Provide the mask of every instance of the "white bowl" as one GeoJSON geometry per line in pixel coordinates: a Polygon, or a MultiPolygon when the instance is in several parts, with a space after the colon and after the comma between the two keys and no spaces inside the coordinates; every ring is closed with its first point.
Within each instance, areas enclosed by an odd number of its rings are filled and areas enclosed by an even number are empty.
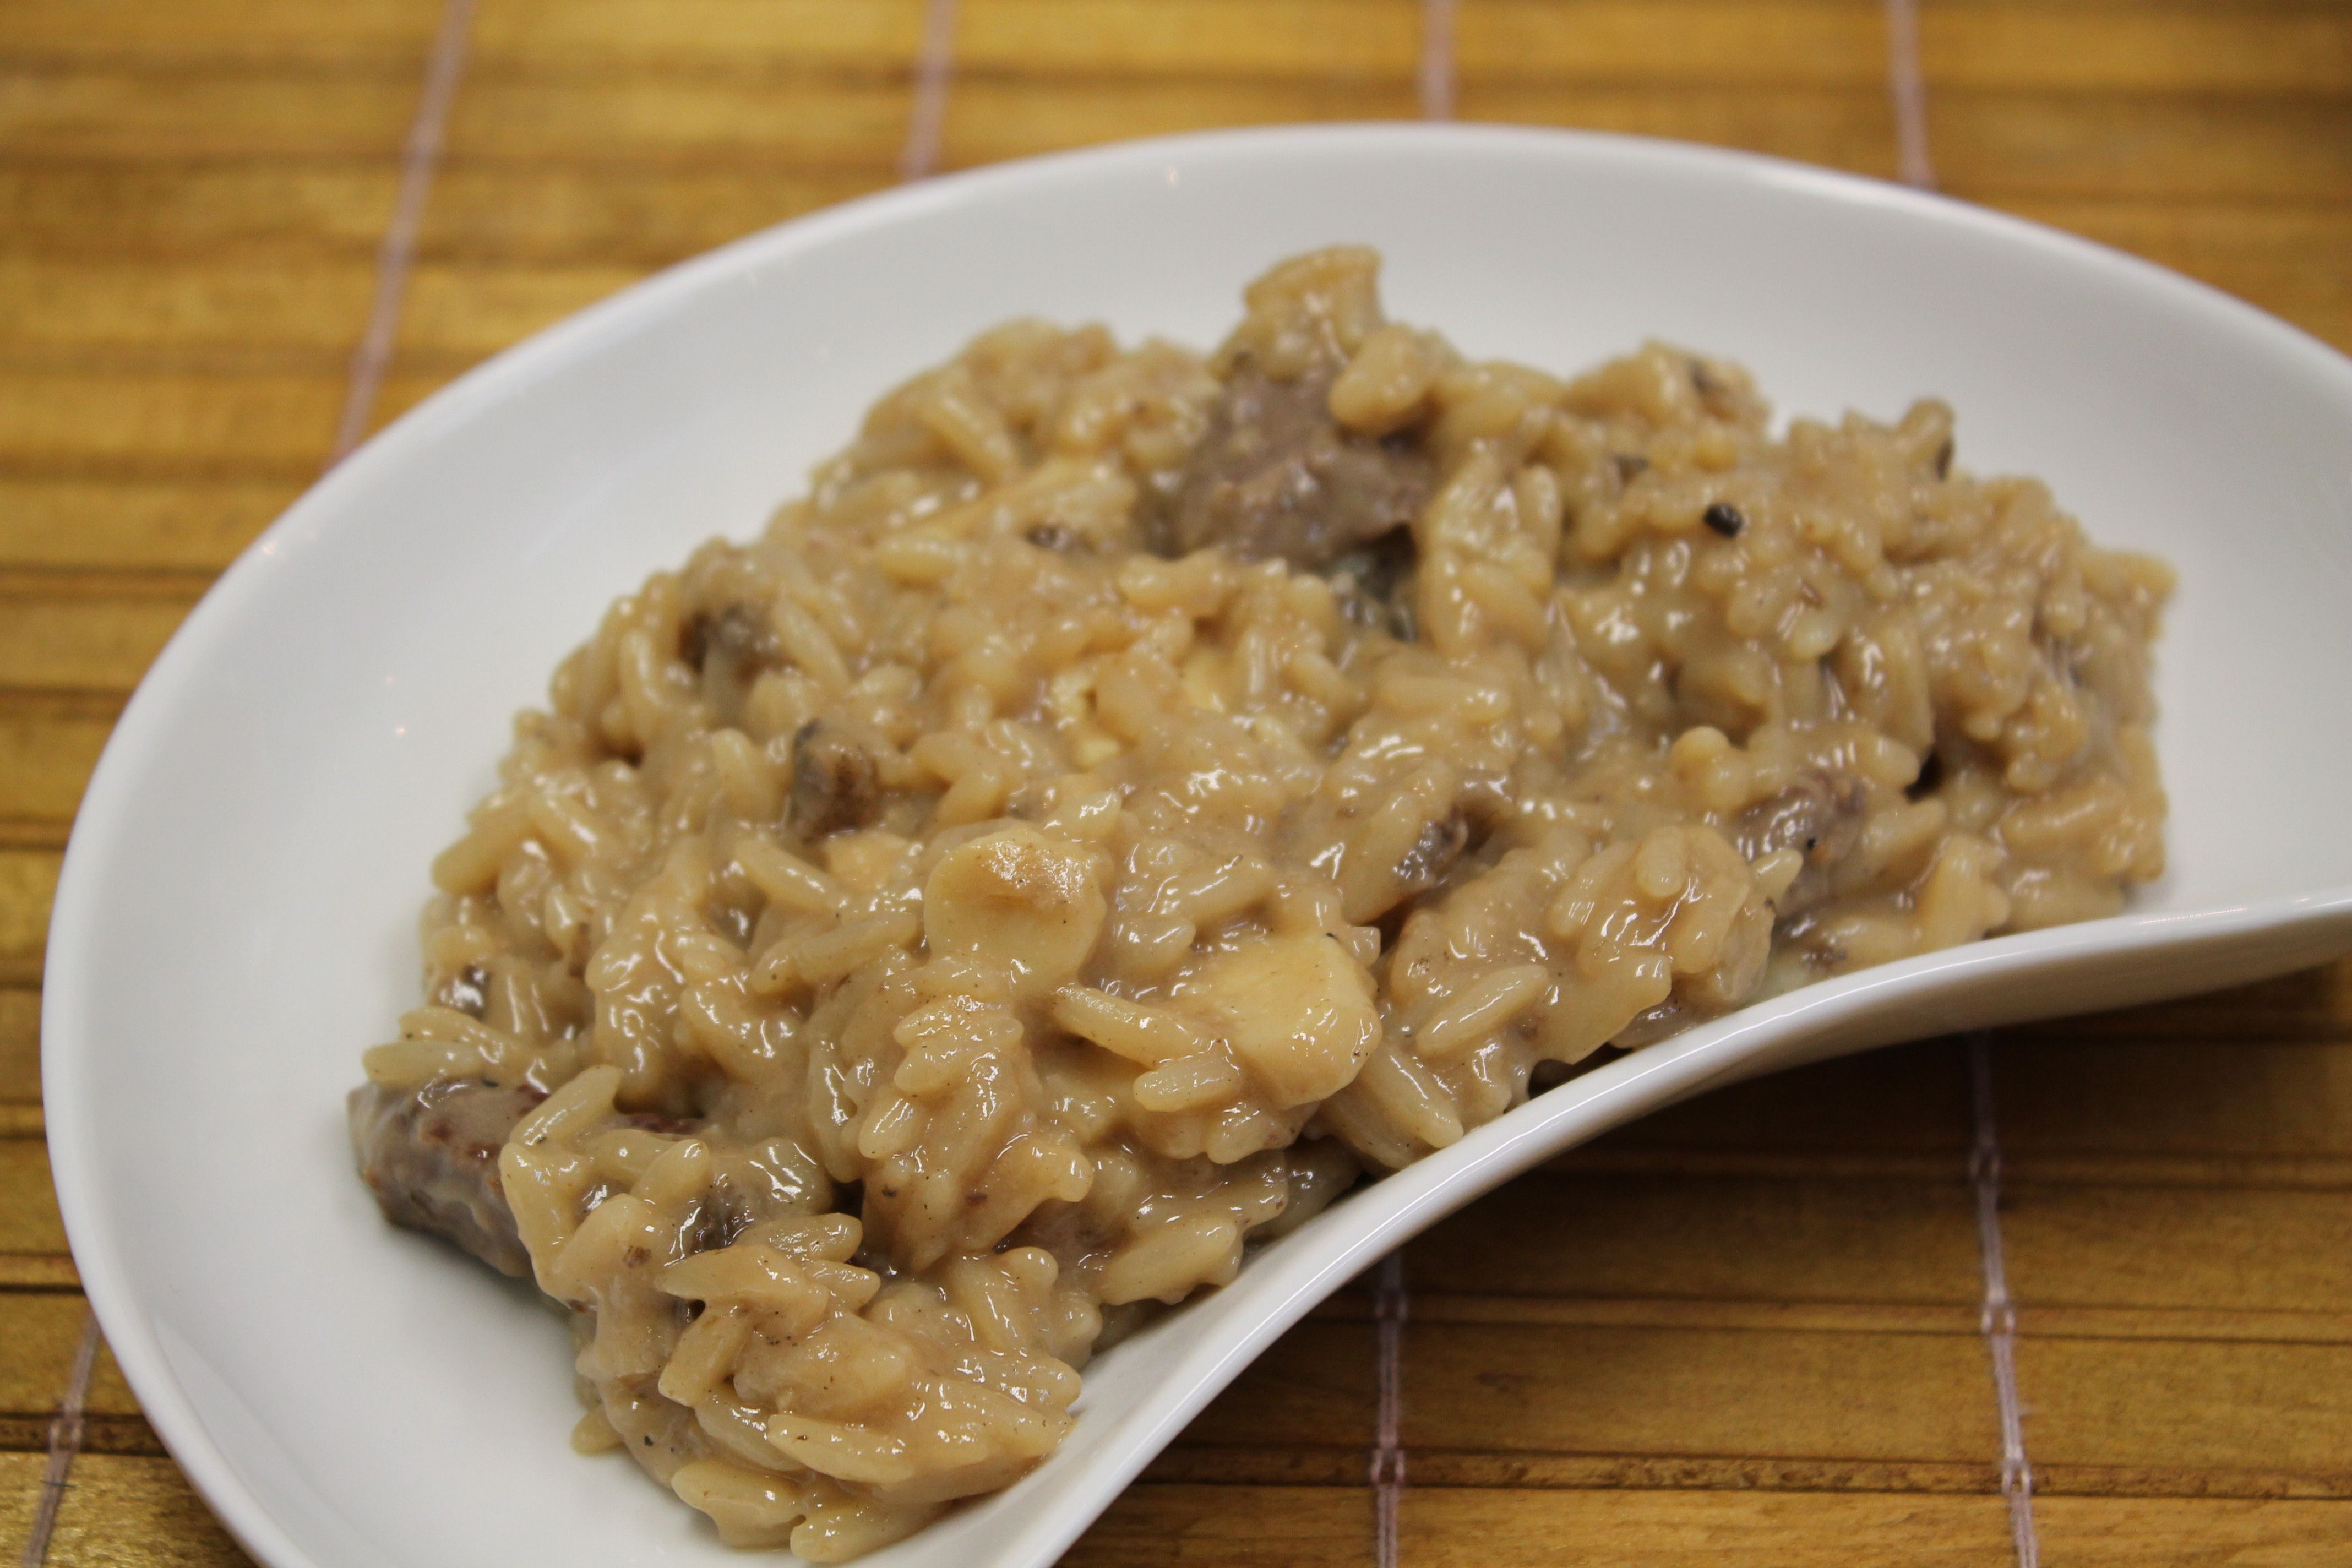
{"type": "Polygon", "coordinates": [[[2303,964],[2352,946],[2352,363],[2248,307],[2136,260],[1961,205],[1759,158],[1610,137],[1496,130],[1362,127],[1223,134],[1128,145],[944,179],[835,209],[743,241],[629,290],[499,357],[427,402],[323,480],[254,546],[189,618],[131,701],[89,791],[55,904],[45,1002],[46,1089],[56,1182],[88,1294],[153,1425],[239,1539],[273,1568],[737,1562],[688,1510],[616,1460],[574,1458],[565,1333],[550,1313],[439,1246],[386,1227],[349,1166],[340,1109],[359,1054],[417,994],[414,921],[430,859],[489,783],[510,721],[612,599],[712,532],[751,532],[887,386],[1003,317],[1032,312],[1208,344],[1235,315],[1237,287],[1276,257],[1340,238],[1381,245],[1391,310],[1479,354],[1576,368],[1657,335],[1744,361],[1784,410],[1894,416],[1921,393],[1953,403],[1967,466],[2042,475],[2100,542],[2161,552],[2182,576],[2160,651],[2161,752],[2173,804],[2170,875],[2123,918],[1934,955],[1799,992],[1595,1071],[1335,1208],[1208,1298],[1089,1369],[1080,1432],[1037,1474],[874,1562],[1045,1563],[1237,1368],[1321,1296],[1410,1232],[1562,1146],[1712,1082],[1903,1036],[2174,994],[2303,964]]]}

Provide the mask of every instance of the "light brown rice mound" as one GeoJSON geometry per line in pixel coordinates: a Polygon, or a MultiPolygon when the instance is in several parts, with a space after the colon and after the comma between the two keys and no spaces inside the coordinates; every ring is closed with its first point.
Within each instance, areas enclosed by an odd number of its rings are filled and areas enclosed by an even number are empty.
{"type": "Polygon", "coordinates": [[[374,1156],[386,1206],[520,1268],[574,1313],[585,1448],[619,1447],[740,1544],[852,1557],[1023,1474],[1064,1439],[1086,1358],[1154,1307],[1233,1279],[1250,1247],[1298,1226],[1360,1178],[1440,1150],[1525,1099],[1538,1068],[1633,1047],[1807,981],[1998,933],[2111,913],[2164,863],[2147,653],[2170,577],[2156,561],[2095,549],[2039,482],[1958,471],[1949,409],[1921,401],[1895,423],[1797,421],[1779,438],[1742,371],[1655,343],[1575,379],[1461,357],[1436,336],[1382,321],[1371,252],[1340,247],[1287,260],[1249,288],[1247,317],[1215,355],[1020,321],[892,393],[755,542],[713,542],[615,605],[518,727],[499,786],[437,862],[424,931],[427,1004],[367,1058],[366,1128],[468,1156],[483,1185],[462,1202],[374,1156]]]}

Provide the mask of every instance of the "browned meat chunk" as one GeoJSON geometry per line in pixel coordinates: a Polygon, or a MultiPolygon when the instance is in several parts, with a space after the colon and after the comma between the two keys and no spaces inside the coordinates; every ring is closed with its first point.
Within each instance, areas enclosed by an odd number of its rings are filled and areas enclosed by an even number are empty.
{"type": "Polygon", "coordinates": [[[806,841],[869,825],[876,817],[881,805],[881,792],[875,759],[858,739],[841,727],[814,720],[801,728],[794,736],[792,790],[787,807],[787,826],[806,841]]]}
{"type": "Polygon", "coordinates": [[[528,1086],[504,1087],[472,1079],[435,1081],[414,1090],[394,1090],[369,1084],[352,1091],[348,1101],[350,1130],[360,1172],[389,1219],[395,1224],[443,1237],[505,1274],[525,1277],[531,1268],[499,1179],[499,1156],[513,1128],[545,1096],[528,1086]]]}
{"type": "Polygon", "coordinates": [[[1400,862],[1396,875],[1402,889],[1408,899],[1426,891],[1444,879],[1462,855],[1470,839],[1470,826],[1466,816],[1458,809],[1430,824],[1400,862]]]}
{"type": "Polygon", "coordinates": [[[763,612],[755,605],[737,604],[716,614],[699,610],[686,622],[681,631],[681,655],[697,671],[705,670],[714,658],[733,666],[775,663],[779,657],[778,643],[763,612]]]}
{"type": "Polygon", "coordinates": [[[1821,901],[1829,893],[1832,869],[1858,845],[1868,805],[1866,786],[1852,775],[1823,771],[1807,773],[1781,792],[1748,808],[1735,825],[1736,843],[1749,860],[1785,847],[1801,852],[1806,864],[1775,906],[1782,917],[1792,916],[1821,901]]]}
{"type": "Polygon", "coordinates": [[[698,675],[702,694],[721,723],[740,724],[747,694],[762,672],[782,666],[783,654],[764,609],[754,604],[737,603],[717,611],[698,610],[680,626],[680,656],[698,675]]]}
{"type": "Polygon", "coordinates": [[[1245,360],[1234,369],[1177,485],[1165,544],[1177,554],[1216,545],[1244,560],[1280,559],[1302,570],[1319,570],[1340,556],[1411,523],[1432,491],[1432,461],[1408,437],[1395,437],[1377,440],[1344,432],[1328,411],[1333,372],[1319,369],[1288,381],[1273,380],[1245,360]]]}
{"type": "Polygon", "coordinates": [[[1413,641],[1415,635],[1412,594],[1415,552],[1409,529],[1396,529],[1370,544],[1340,554],[1320,570],[1334,587],[1341,613],[1358,625],[1390,635],[1401,641],[1413,641]]]}

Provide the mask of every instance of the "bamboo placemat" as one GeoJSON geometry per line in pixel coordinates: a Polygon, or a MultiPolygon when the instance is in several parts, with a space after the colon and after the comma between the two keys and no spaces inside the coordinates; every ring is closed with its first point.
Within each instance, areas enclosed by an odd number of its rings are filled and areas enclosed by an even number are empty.
{"type": "MultiPolygon", "coordinates": [[[[910,175],[1116,137],[1225,124],[1438,114],[1628,130],[1744,146],[1945,189],[2136,250],[2221,285],[2352,349],[2352,7],[2314,0],[0,0],[0,1548],[25,1551],[48,1478],[63,1472],[49,1563],[222,1564],[244,1561],[185,1485],[104,1355],[77,1382],[86,1317],[47,1179],[36,1063],[41,940],[67,827],[96,752],[139,674],[211,578],[338,448],[487,353],[654,268],[764,225],[910,175]]],[[[1625,1131],[1474,1206],[1296,1330],[1192,1426],[1071,1554],[1081,1564],[1962,1563],[2352,1563],[2352,964],[2192,1003],[1885,1052],[1727,1091],[1625,1131]],[[1986,1308],[1992,1243],[2015,1300],[2013,1441],[1993,1372],[2011,1317],[1986,1308]]]]}

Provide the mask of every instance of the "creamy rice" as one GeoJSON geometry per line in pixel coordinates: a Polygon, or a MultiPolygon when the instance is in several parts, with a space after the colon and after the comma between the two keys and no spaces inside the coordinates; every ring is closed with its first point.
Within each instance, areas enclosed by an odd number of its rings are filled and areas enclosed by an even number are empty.
{"type": "Polygon", "coordinates": [[[738,1544],[853,1557],[1024,1472],[1064,1438],[1085,1360],[1159,1305],[1233,1279],[1249,1247],[1302,1224],[1355,1181],[1446,1146],[1565,1068],[1817,978],[1997,933],[2111,913],[2164,860],[2147,656],[2170,574],[2158,562],[2093,548],[2040,483],[1956,469],[1950,410],[1921,401],[1894,424],[1798,421],[1779,439],[1742,371],[1655,343],[1574,380],[1459,356],[1437,337],[1382,320],[1370,251],[1339,247],[1286,261],[1249,288],[1244,322],[1215,354],[1016,321],[888,395],[755,543],[713,542],[615,605],[518,729],[499,787],[436,864],[424,932],[428,1001],[369,1056],[352,1116],[364,1171],[395,1219],[441,1231],[572,1309],[585,1449],[621,1447],[738,1544]]]}

